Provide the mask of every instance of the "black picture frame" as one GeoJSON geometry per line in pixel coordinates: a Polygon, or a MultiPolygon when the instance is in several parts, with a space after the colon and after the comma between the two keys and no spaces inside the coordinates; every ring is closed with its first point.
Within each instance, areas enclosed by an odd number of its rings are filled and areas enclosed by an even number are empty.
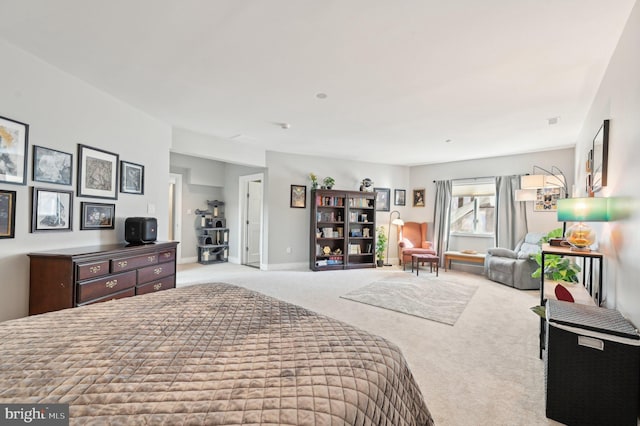
{"type": "Polygon", "coordinates": [[[414,189],[413,192],[413,207],[425,207],[425,189],[421,188],[422,189],[414,189]]]}
{"type": "Polygon", "coordinates": [[[402,189],[395,189],[394,192],[394,205],[397,206],[405,206],[406,204],[406,190],[402,189]]]}
{"type": "Polygon", "coordinates": [[[306,208],[306,185],[291,185],[290,192],[290,208],[306,208]]]}
{"type": "Polygon", "coordinates": [[[69,186],[72,185],[73,155],[69,153],[45,147],[33,145],[32,172],[32,177],[34,182],[42,182],[69,186]]]}
{"type": "Polygon", "coordinates": [[[111,152],[81,144],[78,144],[78,173],[77,192],[79,197],[86,197],[110,199],[117,199],[118,193],[118,187],[119,155],[111,152]]]}
{"type": "Polygon", "coordinates": [[[81,202],[81,212],[80,229],[83,230],[110,229],[114,229],[115,221],[115,204],[87,202],[81,202]]]}
{"type": "Polygon", "coordinates": [[[6,117],[0,116],[0,160],[0,183],[4,183],[20,185],[25,185],[27,180],[27,167],[28,147],[29,125],[6,117]]]}
{"type": "Polygon", "coordinates": [[[607,186],[608,162],[608,154],[609,136],[610,120],[606,119],[600,127],[593,140],[592,150],[593,154],[593,160],[591,176],[591,192],[594,193],[599,192],[603,187],[607,186]]]}
{"type": "Polygon", "coordinates": [[[31,232],[54,231],[71,231],[73,218],[73,191],[64,191],[45,188],[38,188],[34,187],[32,190],[32,211],[31,232]]]}
{"type": "Polygon", "coordinates": [[[16,191],[4,190],[0,190],[0,239],[11,238],[15,238],[15,230],[16,198],[16,191]]]}
{"type": "Polygon", "coordinates": [[[144,194],[144,167],[143,165],[121,160],[120,165],[120,192],[123,193],[136,194],[140,195],[144,194]]]}
{"type": "Polygon", "coordinates": [[[373,188],[376,193],[376,211],[390,211],[390,188],[373,188]]]}

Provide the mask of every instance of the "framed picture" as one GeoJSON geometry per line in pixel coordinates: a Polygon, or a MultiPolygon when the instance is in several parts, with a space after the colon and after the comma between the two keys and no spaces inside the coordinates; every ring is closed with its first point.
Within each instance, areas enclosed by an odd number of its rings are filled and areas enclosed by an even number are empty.
{"type": "Polygon", "coordinates": [[[394,192],[394,205],[399,206],[405,206],[406,204],[406,191],[402,189],[395,189],[394,192]]]}
{"type": "Polygon", "coordinates": [[[14,238],[15,234],[15,216],[16,210],[15,206],[16,196],[16,191],[0,190],[0,238],[14,238]]]}
{"type": "Polygon", "coordinates": [[[113,199],[117,199],[117,191],[119,155],[99,149],[80,144],[78,144],[78,196],[89,197],[113,199]]]}
{"type": "Polygon", "coordinates": [[[88,202],[81,202],[81,216],[80,229],[83,230],[106,229],[114,229],[115,215],[115,204],[94,203],[88,202]]]}
{"type": "Polygon", "coordinates": [[[4,117],[0,117],[0,183],[6,183],[22,185],[26,184],[28,134],[29,125],[4,117]]]}
{"type": "Polygon", "coordinates": [[[561,197],[562,188],[539,188],[537,190],[536,199],[534,203],[534,211],[539,212],[552,212],[557,211],[557,200],[561,197]]]}
{"type": "Polygon", "coordinates": [[[609,131],[610,120],[604,120],[593,140],[593,145],[592,149],[593,153],[592,175],[591,182],[591,192],[597,192],[607,185],[608,159],[609,131]]]}
{"type": "Polygon", "coordinates": [[[414,189],[413,192],[413,207],[424,207],[425,205],[425,189],[414,189]]]}
{"type": "Polygon", "coordinates": [[[124,193],[139,194],[144,194],[144,166],[142,165],[124,161],[120,161],[120,192],[124,193]]]}
{"type": "Polygon", "coordinates": [[[390,211],[390,188],[373,188],[376,193],[376,211],[390,211]]]}
{"type": "Polygon", "coordinates": [[[33,181],[65,185],[72,185],[72,154],[35,145],[33,147],[33,181]]]}
{"type": "Polygon", "coordinates": [[[43,188],[33,188],[32,209],[32,221],[31,232],[48,231],[68,231],[72,230],[73,191],[60,191],[43,188]]]}
{"type": "Polygon", "coordinates": [[[306,185],[291,185],[290,192],[290,208],[306,208],[306,185]]]}

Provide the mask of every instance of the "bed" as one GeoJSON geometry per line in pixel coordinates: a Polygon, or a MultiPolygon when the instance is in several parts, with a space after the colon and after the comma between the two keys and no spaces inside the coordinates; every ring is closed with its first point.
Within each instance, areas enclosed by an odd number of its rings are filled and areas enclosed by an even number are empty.
{"type": "Polygon", "coordinates": [[[240,287],[219,283],[186,287],[44,314],[0,323],[0,403],[69,403],[71,424],[267,424],[432,425],[433,421],[419,389],[400,350],[391,342],[345,323],[240,287]]]}

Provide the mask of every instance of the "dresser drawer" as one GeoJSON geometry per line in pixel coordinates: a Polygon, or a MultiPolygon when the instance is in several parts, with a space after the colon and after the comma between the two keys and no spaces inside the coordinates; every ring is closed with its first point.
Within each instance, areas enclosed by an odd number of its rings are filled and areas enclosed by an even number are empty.
{"type": "Polygon", "coordinates": [[[130,257],[114,259],[111,260],[111,271],[112,273],[125,271],[135,269],[146,266],[150,265],[154,265],[158,263],[158,253],[148,253],[148,254],[130,257]]]}
{"type": "Polygon", "coordinates": [[[132,287],[125,290],[102,297],[98,299],[95,299],[85,303],[78,303],[77,306],[89,305],[92,304],[102,302],[129,297],[135,296],[135,287],[132,287]]]}
{"type": "Polygon", "coordinates": [[[136,271],[131,271],[125,273],[113,275],[98,279],[84,282],[78,284],[77,304],[80,304],[88,301],[115,293],[135,286],[136,282],[136,271]]]}
{"type": "Polygon", "coordinates": [[[109,263],[108,259],[103,261],[100,261],[88,263],[77,264],[77,280],[79,281],[88,279],[95,278],[109,274],[109,263]]]}
{"type": "Polygon", "coordinates": [[[143,268],[138,270],[138,277],[137,282],[139,285],[158,280],[160,278],[166,277],[175,274],[175,262],[168,262],[156,265],[143,268]]]}
{"type": "Polygon", "coordinates": [[[167,277],[148,283],[140,285],[136,287],[136,293],[137,295],[149,293],[164,290],[175,287],[175,274],[167,277]]]}
{"type": "Polygon", "coordinates": [[[159,252],[158,257],[158,261],[159,263],[171,261],[175,260],[175,250],[166,250],[168,251],[163,251],[159,252]]]}

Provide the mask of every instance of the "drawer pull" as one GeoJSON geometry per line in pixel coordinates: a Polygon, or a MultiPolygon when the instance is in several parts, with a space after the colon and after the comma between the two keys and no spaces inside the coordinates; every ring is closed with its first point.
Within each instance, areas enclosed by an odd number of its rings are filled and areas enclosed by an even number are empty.
{"type": "Polygon", "coordinates": [[[118,266],[121,268],[123,268],[127,266],[127,261],[120,261],[119,263],[118,261],[118,266]]]}
{"type": "Polygon", "coordinates": [[[149,263],[151,263],[155,262],[156,258],[155,255],[151,255],[153,256],[148,256],[147,259],[149,263]]]}
{"type": "Polygon", "coordinates": [[[89,268],[90,272],[93,274],[97,274],[101,269],[101,265],[96,265],[98,266],[93,266],[89,268]]]}
{"type": "Polygon", "coordinates": [[[162,274],[163,268],[161,267],[159,267],[154,269],[154,273],[155,275],[159,275],[161,272],[162,274]]]}
{"type": "Polygon", "coordinates": [[[170,252],[167,252],[163,253],[163,255],[165,258],[169,258],[171,257],[171,253],[170,252]]]}
{"type": "Polygon", "coordinates": [[[162,287],[162,283],[158,283],[153,285],[155,291],[156,289],[156,291],[161,289],[162,287]]]}
{"type": "Polygon", "coordinates": [[[110,288],[114,288],[118,283],[118,281],[116,278],[115,280],[107,281],[105,284],[106,287],[112,289],[110,288]]]}

